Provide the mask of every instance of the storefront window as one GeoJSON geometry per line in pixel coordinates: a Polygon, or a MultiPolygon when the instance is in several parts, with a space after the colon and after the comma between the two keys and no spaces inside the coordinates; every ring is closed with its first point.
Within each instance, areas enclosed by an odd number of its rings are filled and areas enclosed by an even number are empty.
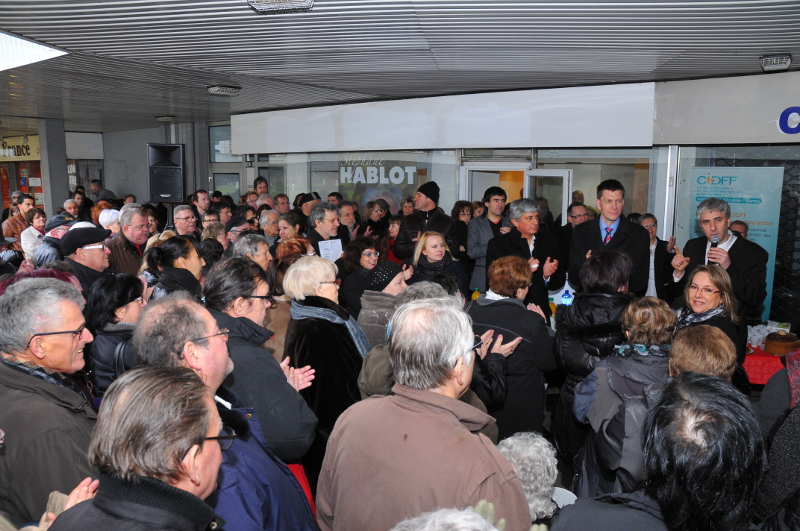
{"type": "MultiPolygon", "coordinates": [[[[654,149],[540,149],[537,153],[537,169],[572,169],[572,191],[583,191],[585,204],[594,208],[597,184],[608,179],[615,179],[621,182],[625,188],[626,198],[623,213],[627,215],[634,212],[644,215],[648,210],[648,196],[651,161],[654,149]]],[[[552,204],[551,211],[555,211],[552,204]]]]}
{"type": "MultiPolygon", "coordinates": [[[[457,196],[457,160],[455,151],[393,151],[388,152],[364,152],[285,154],[282,177],[287,187],[287,193],[293,201],[294,195],[312,190],[318,192],[324,199],[330,192],[339,191],[345,199],[357,202],[362,207],[368,202],[382,197],[389,203],[392,213],[400,211],[403,196],[413,195],[421,184],[433,180],[440,186],[440,206],[448,212],[457,196]]],[[[275,171],[280,166],[275,155],[270,155],[271,192],[275,171]]]]}
{"type": "Polygon", "coordinates": [[[767,296],[762,313],[762,318],[792,323],[792,330],[797,331],[800,324],[800,243],[797,214],[800,201],[800,146],[787,145],[750,146],[682,147],[679,152],[675,231],[679,246],[700,234],[696,219],[696,205],[706,197],[716,197],[727,200],[731,207],[731,219],[748,223],[748,239],[762,246],[771,256],[767,267],[767,296]]]}
{"type": "Polygon", "coordinates": [[[209,132],[210,156],[210,162],[214,163],[235,162],[242,162],[242,156],[231,154],[231,125],[225,125],[223,126],[212,126],[208,128],[209,132]]]}

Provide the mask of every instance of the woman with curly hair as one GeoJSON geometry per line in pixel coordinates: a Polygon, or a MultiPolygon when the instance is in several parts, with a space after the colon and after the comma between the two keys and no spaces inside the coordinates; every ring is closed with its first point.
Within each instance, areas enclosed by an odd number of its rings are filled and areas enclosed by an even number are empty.
{"type": "Polygon", "coordinates": [[[357,318],[361,309],[361,296],[369,285],[369,275],[373,268],[377,265],[380,253],[377,249],[377,243],[370,237],[361,236],[348,243],[341,258],[346,274],[341,286],[340,295],[341,303],[353,317],[357,318]]]}

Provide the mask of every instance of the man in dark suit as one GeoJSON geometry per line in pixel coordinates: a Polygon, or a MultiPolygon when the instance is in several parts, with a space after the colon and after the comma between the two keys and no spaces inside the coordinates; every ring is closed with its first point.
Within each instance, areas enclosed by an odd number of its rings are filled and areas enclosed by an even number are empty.
{"type": "Polygon", "coordinates": [[[589,220],[589,215],[585,205],[581,202],[574,202],[569,205],[567,211],[568,223],[558,229],[557,234],[559,241],[559,247],[561,252],[561,256],[560,260],[565,268],[569,267],[569,253],[573,230],[578,225],[589,220]]]}
{"type": "Polygon", "coordinates": [[[559,290],[564,284],[566,279],[564,270],[559,268],[559,248],[556,238],[549,234],[541,232],[539,216],[540,208],[536,201],[528,199],[521,199],[510,203],[509,218],[514,228],[509,232],[493,238],[487,243],[486,268],[487,273],[493,261],[505,256],[519,256],[528,261],[531,266],[531,283],[524,304],[534,303],[544,312],[549,326],[551,312],[548,301],[548,290],[559,290]]]}
{"type": "MultiPolygon", "coordinates": [[[[707,198],[697,206],[697,218],[704,235],[687,242],[682,253],[677,252],[672,261],[673,273],[672,291],[675,296],[681,295],[685,287],[686,281],[695,267],[708,263],[715,263],[726,269],[731,281],[732,288],[738,302],[738,314],[741,320],[738,353],[745,352],[747,337],[746,316],[749,308],[758,308],[766,297],[766,279],[768,255],[767,251],[757,244],[735,235],[730,230],[730,206],[726,201],[715,198],[707,198]],[[712,247],[711,239],[716,235],[719,239],[717,245],[712,247]]],[[[739,359],[739,364],[743,363],[744,359],[739,359]]]]}
{"type": "Polygon", "coordinates": [[[649,274],[649,236],[646,230],[639,224],[630,223],[621,213],[624,205],[625,191],[623,185],[618,180],[605,180],[598,185],[596,205],[600,212],[598,219],[574,226],[569,255],[569,279],[571,285],[580,291],[580,272],[589,252],[596,253],[614,250],[628,254],[632,260],[633,266],[628,288],[628,291],[639,296],[644,295],[647,289],[649,274]]]}

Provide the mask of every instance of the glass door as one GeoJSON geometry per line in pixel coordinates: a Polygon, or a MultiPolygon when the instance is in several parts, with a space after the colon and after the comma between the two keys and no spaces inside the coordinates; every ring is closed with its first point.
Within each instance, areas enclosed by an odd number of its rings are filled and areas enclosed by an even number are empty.
{"type": "Polygon", "coordinates": [[[572,169],[537,169],[525,171],[524,197],[531,199],[544,198],[547,202],[541,202],[539,207],[546,207],[549,211],[540,216],[540,222],[545,221],[551,233],[555,233],[558,227],[554,219],[567,220],[567,209],[571,201],[572,187],[572,169]]]}

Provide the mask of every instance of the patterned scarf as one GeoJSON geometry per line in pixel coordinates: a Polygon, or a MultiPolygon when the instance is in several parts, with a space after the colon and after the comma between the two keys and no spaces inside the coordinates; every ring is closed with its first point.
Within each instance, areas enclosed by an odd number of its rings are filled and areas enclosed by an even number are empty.
{"type": "Polygon", "coordinates": [[[30,375],[52,384],[67,388],[77,393],[82,395],[81,391],[76,388],[72,382],[60,373],[47,369],[35,364],[23,360],[15,356],[10,355],[8,356],[0,356],[0,362],[13,369],[30,375]]]}
{"type": "Polygon", "coordinates": [[[643,344],[635,344],[627,343],[622,345],[615,345],[616,355],[622,357],[627,357],[636,354],[642,356],[647,356],[668,357],[670,352],[670,345],[666,344],[662,345],[655,345],[647,346],[643,344]]]}
{"type": "Polygon", "coordinates": [[[303,305],[293,300],[292,299],[290,311],[291,317],[298,320],[313,318],[322,319],[337,324],[344,324],[357,348],[359,353],[362,358],[372,349],[371,344],[361,329],[356,320],[348,316],[348,320],[343,320],[334,310],[303,305]]]}
{"type": "Polygon", "coordinates": [[[713,309],[700,313],[696,313],[687,307],[683,308],[679,317],[677,327],[678,331],[695,323],[703,322],[723,313],[725,309],[724,303],[713,309]]]}

